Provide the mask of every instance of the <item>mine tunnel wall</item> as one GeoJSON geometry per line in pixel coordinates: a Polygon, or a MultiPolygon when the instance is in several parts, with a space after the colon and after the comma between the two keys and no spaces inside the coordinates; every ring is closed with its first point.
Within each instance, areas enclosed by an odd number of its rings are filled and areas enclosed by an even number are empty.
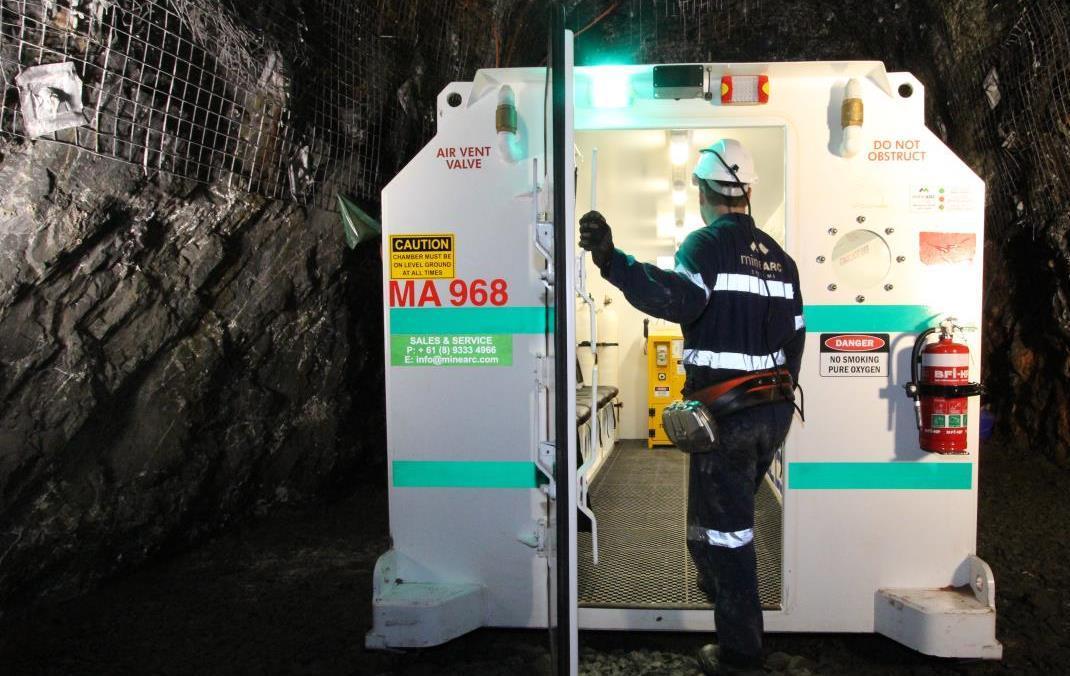
{"type": "Polygon", "coordinates": [[[274,506],[340,497],[385,480],[381,265],[378,240],[347,249],[335,196],[343,194],[375,216],[379,189],[434,132],[434,98],[443,85],[482,64],[471,59],[486,50],[479,38],[461,43],[457,32],[485,20],[433,2],[374,3],[302,2],[151,1],[118,4],[95,25],[82,22],[71,40],[69,4],[3,3],[0,42],[5,89],[0,144],[0,614],[68,596],[274,506]],[[53,61],[62,48],[77,62],[92,109],[85,129],[32,141],[19,135],[18,93],[13,83],[20,66],[53,61]]]}
{"type": "MultiPolygon", "coordinates": [[[[250,193],[234,188],[224,173],[189,178],[95,156],[72,147],[5,134],[0,152],[0,610],[63,598],[277,504],[329,498],[384,479],[380,264],[378,242],[346,250],[331,190],[314,199],[250,193]]],[[[842,3],[626,1],[598,20],[613,3],[576,4],[577,61],[593,65],[612,58],[643,62],[881,59],[892,70],[911,70],[927,85],[927,122],[989,185],[985,313],[985,373],[998,432],[1031,452],[1042,451],[1065,464],[1070,441],[1070,248],[1068,163],[1070,11],[1051,0],[1019,6],[973,0],[910,2],[848,10],[842,3]],[[985,79],[994,68],[1001,79],[995,106],[985,79]]],[[[544,57],[545,20],[532,2],[465,3],[444,15],[435,2],[397,3],[362,30],[383,83],[354,159],[362,169],[348,192],[374,215],[377,191],[434,132],[434,96],[448,81],[470,78],[477,66],[539,64],[544,57]]],[[[5,77],[14,73],[6,50],[5,77]]]]}
{"type": "Polygon", "coordinates": [[[337,214],[314,213],[290,204],[183,181],[143,177],[138,169],[55,145],[29,147],[7,147],[0,170],[7,233],[3,241],[3,294],[0,298],[0,352],[3,362],[0,422],[1,603],[32,594],[64,594],[82,587],[87,577],[105,576],[166,548],[177,547],[270,504],[353,490],[358,482],[382,473],[383,413],[379,258],[375,246],[351,252],[340,246],[337,214]]]}

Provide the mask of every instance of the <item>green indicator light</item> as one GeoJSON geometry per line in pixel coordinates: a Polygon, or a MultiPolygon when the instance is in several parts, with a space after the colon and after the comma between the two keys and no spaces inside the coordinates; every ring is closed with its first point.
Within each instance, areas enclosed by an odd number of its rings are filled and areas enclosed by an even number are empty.
{"type": "Polygon", "coordinates": [[[591,105],[595,108],[603,109],[622,108],[627,107],[631,101],[630,69],[625,69],[610,67],[600,67],[591,70],[591,105]]]}

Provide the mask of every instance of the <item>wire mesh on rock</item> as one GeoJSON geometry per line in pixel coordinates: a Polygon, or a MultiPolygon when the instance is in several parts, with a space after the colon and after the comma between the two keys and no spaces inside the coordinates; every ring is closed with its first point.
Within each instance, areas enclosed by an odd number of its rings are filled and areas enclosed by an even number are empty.
{"type": "Polygon", "coordinates": [[[1020,17],[996,53],[991,65],[980,84],[987,98],[988,118],[986,143],[997,153],[998,166],[990,180],[989,189],[999,234],[1005,233],[1005,227],[1014,224],[1028,225],[1034,232],[1054,227],[1066,231],[1070,218],[1070,90],[1070,6],[1048,0],[1039,0],[1024,6],[1020,17]]]}
{"type": "MultiPolygon", "coordinates": [[[[42,64],[73,62],[83,85],[86,124],[46,134],[44,139],[159,171],[207,182],[223,181],[231,188],[323,206],[331,205],[336,191],[374,200],[381,185],[381,153],[391,105],[415,96],[397,88],[420,89],[409,59],[423,25],[441,30],[424,50],[439,73],[467,67],[467,46],[448,25],[463,3],[320,0],[120,0],[3,0],[0,4],[0,69],[5,94],[0,105],[0,132],[25,136],[15,77],[27,68],[42,64]]],[[[427,92],[416,92],[424,98],[410,104],[423,136],[434,121],[426,112],[427,92]]]]}

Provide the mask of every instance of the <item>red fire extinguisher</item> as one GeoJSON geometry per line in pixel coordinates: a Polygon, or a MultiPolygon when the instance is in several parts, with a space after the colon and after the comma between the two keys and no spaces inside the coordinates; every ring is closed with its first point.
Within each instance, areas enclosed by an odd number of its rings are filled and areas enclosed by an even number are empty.
{"type": "Polygon", "coordinates": [[[971,383],[968,378],[970,357],[968,347],[953,340],[953,332],[958,328],[950,318],[937,328],[928,328],[917,337],[912,354],[912,381],[905,386],[908,396],[914,400],[920,447],[926,451],[944,454],[963,454],[967,453],[968,397],[981,395],[984,389],[980,383],[971,383]],[[928,337],[940,331],[938,342],[926,344],[928,337]]]}

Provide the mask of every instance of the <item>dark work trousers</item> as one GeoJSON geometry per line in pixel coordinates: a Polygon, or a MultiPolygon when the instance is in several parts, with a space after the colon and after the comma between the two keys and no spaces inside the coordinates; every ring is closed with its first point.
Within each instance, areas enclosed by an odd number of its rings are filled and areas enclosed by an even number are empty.
{"type": "Polygon", "coordinates": [[[719,439],[711,452],[691,454],[690,459],[688,506],[688,547],[703,586],[714,603],[716,628],[722,661],[743,666],[761,665],[763,622],[757,583],[756,554],[753,538],[755,514],[755,496],[776,452],[786,437],[794,410],[789,402],[754,407],[718,419],[719,439]]]}

